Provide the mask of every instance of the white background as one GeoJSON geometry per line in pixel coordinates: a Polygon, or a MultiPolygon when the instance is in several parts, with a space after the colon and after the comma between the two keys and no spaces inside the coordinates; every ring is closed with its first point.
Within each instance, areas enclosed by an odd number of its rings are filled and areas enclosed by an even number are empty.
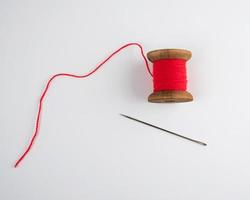
{"type": "Polygon", "coordinates": [[[40,0],[0,0],[0,171],[0,200],[82,199],[89,200],[105,199],[114,200],[159,200],[163,199],[180,200],[186,199],[199,200],[223,199],[232,200],[237,199],[246,200],[250,199],[250,138],[249,115],[250,87],[249,83],[250,23],[249,1],[211,0],[207,1],[195,0],[184,1],[172,0],[139,1],[131,0],[122,1],[112,0],[99,1],[95,0],[40,0]],[[146,70],[138,48],[130,47],[115,57],[96,74],[85,80],[62,78],[58,79],[53,83],[45,100],[39,136],[31,152],[17,169],[13,168],[14,163],[24,150],[28,143],[33,132],[39,97],[49,77],[55,73],[64,72],[83,74],[89,71],[114,50],[127,42],[138,42],[142,44],[146,52],[161,48],[182,48],[191,50],[194,56],[188,63],[189,90],[194,96],[194,102],[179,104],[152,104],[147,102],[147,96],[152,92],[152,81],[146,70]],[[121,117],[117,113],[123,113],[147,121],[165,128],[208,143],[207,148],[167,134],[121,117]]]}

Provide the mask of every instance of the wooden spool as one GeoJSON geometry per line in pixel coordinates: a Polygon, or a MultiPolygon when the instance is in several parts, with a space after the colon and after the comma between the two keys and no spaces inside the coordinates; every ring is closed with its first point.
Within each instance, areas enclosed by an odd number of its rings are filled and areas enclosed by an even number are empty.
{"type": "MultiPolygon", "coordinates": [[[[169,103],[174,102],[172,103],[183,102],[188,102],[193,100],[193,98],[192,94],[186,91],[185,91],[165,90],[164,91],[160,91],[154,92],[153,93],[149,95],[148,100],[149,102],[158,103],[169,103]]],[[[149,52],[147,54],[148,59],[153,63],[155,61],[163,59],[183,59],[187,61],[191,58],[192,54],[190,51],[181,49],[159,49],[161,50],[157,50],[149,52]]]]}

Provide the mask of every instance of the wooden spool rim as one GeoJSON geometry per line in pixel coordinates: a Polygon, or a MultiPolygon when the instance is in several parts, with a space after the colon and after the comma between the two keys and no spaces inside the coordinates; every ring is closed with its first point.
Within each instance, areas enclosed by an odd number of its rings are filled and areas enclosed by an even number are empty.
{"type": "Polygon", "coordinates": [[[160,50],[156,50],[148,52],[147,55],[148,59],[152,62],[163,59],[183,59],[187,61],[188,60],[192,57],[192,55],[191,51],[183,49],[158,49],[160,50]]]}
{"type": "Polygon", "coordinates": [[[149,95],[148,100],[149,102],[156,103],[175,103],[188,102],[193,101],[193,97],[192,94],[186,91],[156,91],[158,92],[153,92],[153,93],[149,95]]]}

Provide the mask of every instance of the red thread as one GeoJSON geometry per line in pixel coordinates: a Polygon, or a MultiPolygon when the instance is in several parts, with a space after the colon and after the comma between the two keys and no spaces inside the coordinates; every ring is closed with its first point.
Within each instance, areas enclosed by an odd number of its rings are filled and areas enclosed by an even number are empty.
{"type": "Polygon", "coordinates": [[[154,91],[175,90],[180,90],[185,91],[186,89],[187,84],[186,71],[186,60],[180,59],[164,59],[162,60],[158,60],[153,63],[154,64],[153,69],[153,75],[154,91]]]}
{"type": "Polygon", "coordinates": [[[166,59],[158,60],[153,63],[154,64],[153,71],[153,75],[150,71],[148,62],[144,54],[143,48],[140,44],[136,43],[128,43],[115,51],[99,64],[90,72],[84,75],[77,75],[65,73],[56,74],[50,78],[46,84],[45,88],[40,98],[34,133],[28,146],[22,155],[15,164],[16,168],[20,163],[26,156],[29,152],[34,143],[38,133],[40,124],[40,117],[42,109],[44,99],[53,80],[58,77],[66,77],[81,78],[85,78],[93,74],[111,58],[125,48],[133,45],[139,47],[140,51],[145,63],[147,70],[151,76],[153,76],[154,91],[175,90],[186,90],[187,81],[186,76],[186,60],[178,59],[166,59]]]}
{"type": "Polygon", "coordinates": [[[20,163],[26,156],[29,152],[31,148],[33,145],[38,133],[40,121],[40,117],[42,109],[43,102],[50,85],[55,78],[60,77],[66,77],[81,78],[85,78],[93,74],[103,65],[112,57],[119,52],[125,48],[133,45],[139,47],[140,49],[141,54],[145,62],[145,64],[150,75],[152,76],[152,74],[149,68],[148,62],[144,54],[143,49],[141,45],[137,43],[129,43],[121,47],[115,51],[103,61],[100,64],[96,65],[98,66],[88,73],[84,75],[77,75],[65,73],[56,74],[50,78],[46,85],[46,86],[40,98],[37,116],[36,121],[35,130],[32,137],[30,142],[27,148],[20,158],[17,161],[14,166],[14,167],[18,167],[18,166],[20,163]]]}

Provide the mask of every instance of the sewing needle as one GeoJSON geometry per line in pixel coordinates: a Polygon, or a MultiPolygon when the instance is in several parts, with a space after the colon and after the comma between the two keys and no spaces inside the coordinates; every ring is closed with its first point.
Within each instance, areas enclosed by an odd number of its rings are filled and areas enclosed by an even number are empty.
{"type": "Polygon", "coordinates": [[[119,114],[124,117],[138,122],[149,126],[160,130],[168,133],[182,138],[196,143],[201,145],[206,146],[207,144],[203,142],[189,138],[187,137],[176,133],[165,129],[159,127],[146,122],[142,121],[126,115],[122,114],[119,114]]]}

